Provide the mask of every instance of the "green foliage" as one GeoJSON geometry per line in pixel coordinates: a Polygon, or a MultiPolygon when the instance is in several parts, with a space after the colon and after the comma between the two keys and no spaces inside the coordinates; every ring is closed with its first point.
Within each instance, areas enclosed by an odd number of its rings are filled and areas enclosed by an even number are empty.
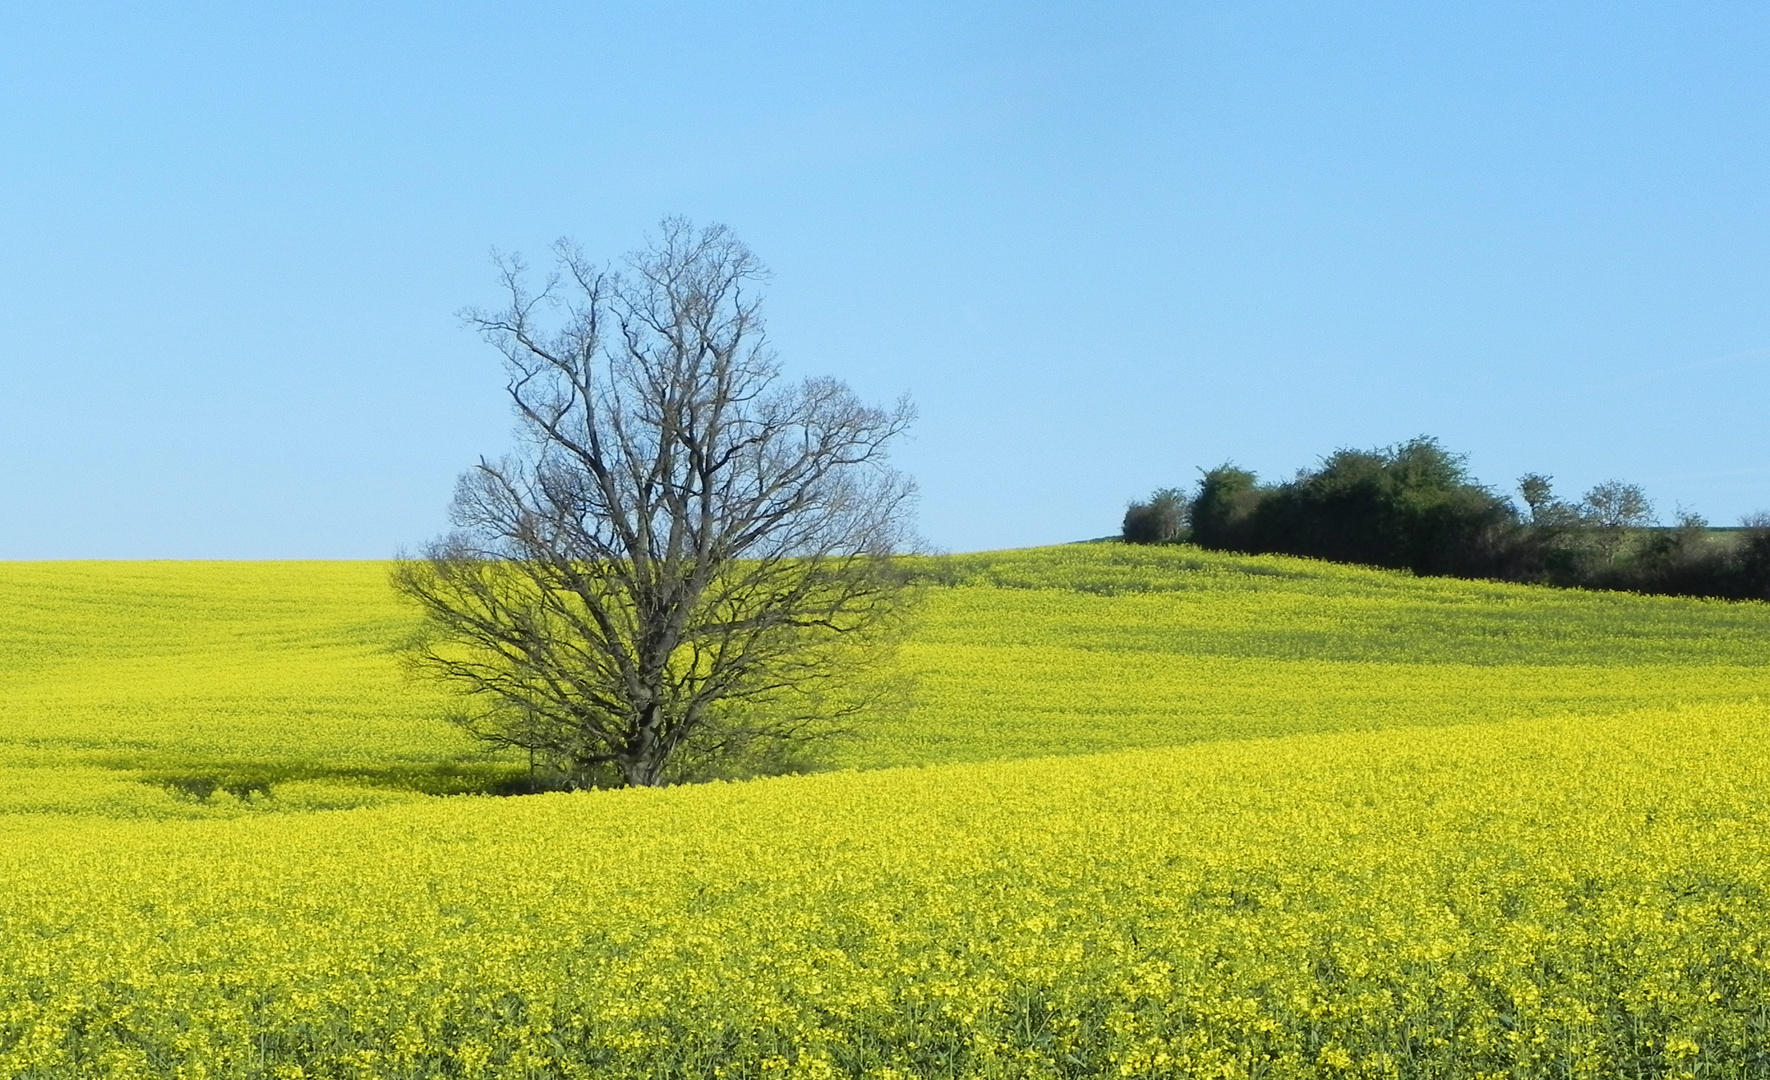
{"type": "Polygon", "coordinates": [[[1121,534],[1126,543],[1147,544],[1171,543],[1182,539],[1185,535],[1188,504],[1186,497],[1179,489],[1167,488],[1156,491],[1147,502],[1134,502],[1128,508],[1123,521],[1121,534]]]}
{"type": "Polygon", "coordinates": [[[1511,506],[1468,478],[1462,459],[1445,451],[1436,441],[1425,437],[1378,451],[1337,450],[1318,467],[1276,487],[1260,487],[1250,473],[1226,466],[1205,474],[1197,496],[1193,535],[1200,543],[1221,549],[1301,555],[1434,574],[1480,575],[1493,564],[1497,542],[1515,523],[1511,506]]]}
{"type": "Polygon", "coordinates": [[[1770,575],[1756,570],[1760,530],[1751,525],[1735,533],[1713,531],[1699,515],[1680,511],[1675,527],[1658,528],[1650,501],[1640,487],[1612,480],[1596,486],[1574,504],[1552,498],[1546,477],[1526,477],[1541,482],[1542,505],[1532,511],[1532,527],[1523,538],[1530,578],[1558,584],[1671,595],[1708,596],[1731,599],[1770,599],[1770,575]]]}
{"type": "Polygon", "coordinates": [[[1204,474],[1191,501],[1189,539],[1214,550],[1288,554],[1437,575],[1733,599],[1770,599],[1770,576],[1754,530],[1737,539],[1723,538],[1688,519],[1671,531],[1657,530],[1651,502],[1641,487],[1613,480],[1595,486],[1575,504],[1555,498],[1550,476],[1531,472],[1518,483],[1528,516],[1468,475],[1462,456],[1449,453],[1433,438],[1421,437],[1393,447],[1369,451],[1341,449],[1287,483],[1263,486],[1254,474],[1227,464],[1204,474]]]}
{"type": "Polygon", "coordinates": [[[1191,506],[1190,524],[1194,541],[1208,548],[1235,551],[1237,530],[1255,510],[1266,492],[1258,486],[1256,474],[1226,463],[1205,473],[1201,479],[1191,506]]]}

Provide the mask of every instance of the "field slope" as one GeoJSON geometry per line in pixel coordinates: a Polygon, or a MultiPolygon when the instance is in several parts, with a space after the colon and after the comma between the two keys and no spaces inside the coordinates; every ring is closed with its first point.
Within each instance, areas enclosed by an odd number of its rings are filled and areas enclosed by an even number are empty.
{"type": "Polygon", "coordinates": [[[1767,1076],[1770,1067],[1770,607],[1433,580],[1291,560],[1098,545],[961,557],[928,566],[929,586],[902,663],[918,680],[916,705],[826,752],[830,772],[703,787],[512,798],[430,795],[493,788],[517,766],[481,756],[440,719],[448,700],[400,673],[393,648],[411,626],[374,564],[19,564],[0,567],[4,685],[0,709],[0,1074],[24,1076],[1767,1076]]]}

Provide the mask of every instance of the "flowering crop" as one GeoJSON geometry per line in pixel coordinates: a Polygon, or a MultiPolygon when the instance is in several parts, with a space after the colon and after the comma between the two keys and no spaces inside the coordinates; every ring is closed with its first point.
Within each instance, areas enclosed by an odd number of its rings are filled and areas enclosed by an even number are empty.
{"type": "Polygon", "coordinates": [[[1764,607],[1436,581],[1301,562],[1100,546],[966,557],[937,565],[905,663],[922,677],[917,706],[834,751],[838,764],[905,766],[668,789],[502,799],[419,795],[492,768],[435,717],[447,700],[400,680],[389,647],[409,626],[369,565],[76,565],[0,567],[0,593],[11,609],[0,735],[0,1075],[30,1077],[1057,1076],[1765,1076],[1770,1070],[1770,612],[1764,607]],[[236,793],[178,788],[204,772],[272,778],[236,793]]]}

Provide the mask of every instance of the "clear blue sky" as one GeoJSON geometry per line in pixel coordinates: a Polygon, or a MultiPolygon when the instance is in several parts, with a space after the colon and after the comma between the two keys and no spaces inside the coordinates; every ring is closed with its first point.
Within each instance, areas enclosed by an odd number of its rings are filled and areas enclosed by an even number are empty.
{"type": "Polygon", "coordinates": [[[1496,486],[1544,470],[1570,495],[1611,476],[1643,483],[1668,516],[1679,503],[1723,524],[1770,502],[1770,6],[1759,4],[964,5],[186,4],[12,4],[0,20],[0,558],[383,557],[438,533],[455,474],[510,444],[496,356],[456,324],[456,309],[495,300],[491,248],[540,254],[560,234],[616,257],[666,212],[730,224],[772,267],[771,332],[790,371],[839,375],[875,399],[911,393],[922,418],[898,458],[922,485],[922,533],[952,551],[1064,541],[1114,532],[1127,500],[1228,459],[1276,477],[1333,450],[1436,434],[1496,486]]]}

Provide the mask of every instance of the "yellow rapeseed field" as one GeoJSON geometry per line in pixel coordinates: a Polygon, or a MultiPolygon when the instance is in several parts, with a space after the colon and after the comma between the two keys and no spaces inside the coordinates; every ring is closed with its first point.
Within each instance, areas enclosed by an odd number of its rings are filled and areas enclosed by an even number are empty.
{"type": "Polygon", "coordinates": [[[504,798],[462,794],[508,781],[521,763],[486,758],[441,720],[449,700],[398,671],[394,648],[411,625],[374,564],[18,564],[0,567],[0,671],[0,1077],[1069,1077],[1763,1077],[1770,1062],[1770,607],[1432,580],[1290,560],[1092,545],[935,561],[902,665],[919,679],[913,706],[826,750],[824,773],[659,790],[504,798]]]}

